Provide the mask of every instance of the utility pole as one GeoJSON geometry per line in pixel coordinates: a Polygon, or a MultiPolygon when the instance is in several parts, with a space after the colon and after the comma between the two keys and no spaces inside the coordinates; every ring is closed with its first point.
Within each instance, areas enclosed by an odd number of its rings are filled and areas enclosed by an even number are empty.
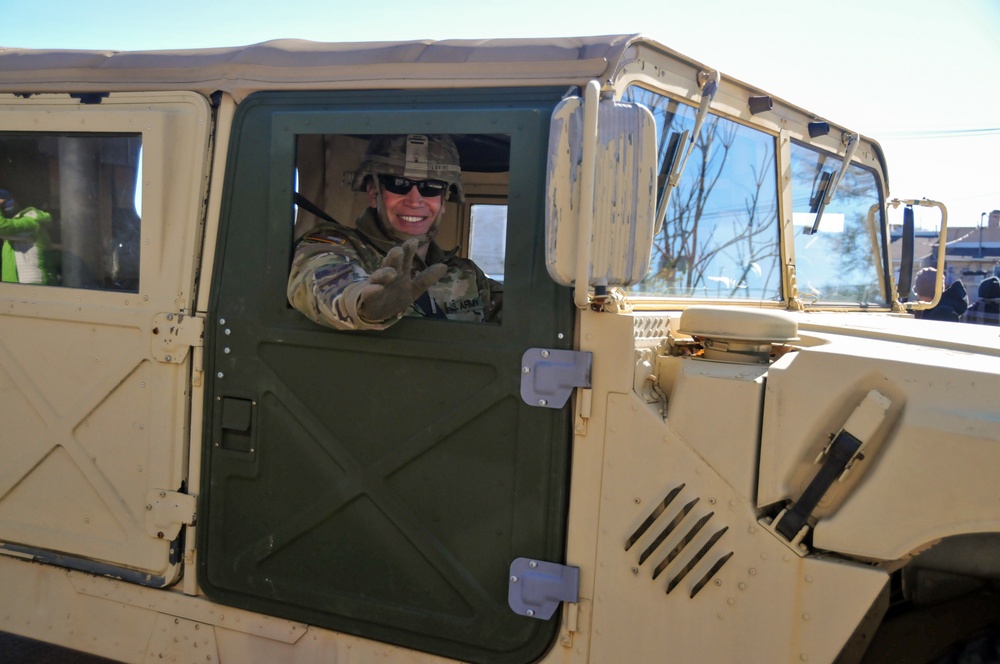
{"type": "Polygon", "coordinates": [[[981,260],[984,257],[983,250],[983,231],[984,219],[988,212],[981,212],[981,219],[979,229],[979,253],[978,255],[981,260]]]}

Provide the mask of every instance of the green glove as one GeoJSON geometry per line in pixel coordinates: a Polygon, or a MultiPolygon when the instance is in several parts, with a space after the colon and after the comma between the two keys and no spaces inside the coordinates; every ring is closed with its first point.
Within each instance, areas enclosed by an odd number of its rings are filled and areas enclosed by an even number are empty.
{"type": "Polygon", "coordinates": [[[379,268],[369,276],[368,284],[363,287],[359,299],[358,312],[365,321],[370,323],[383,321],[402,315],[419,296],[444,276],[447,271],[447,266],[443,264],[432,265],[421,272],[415,277],[411,277],[413,257],[418,246],[417,239],[409,239],[400,247],[393,247],[383,260],[379,268]]]}

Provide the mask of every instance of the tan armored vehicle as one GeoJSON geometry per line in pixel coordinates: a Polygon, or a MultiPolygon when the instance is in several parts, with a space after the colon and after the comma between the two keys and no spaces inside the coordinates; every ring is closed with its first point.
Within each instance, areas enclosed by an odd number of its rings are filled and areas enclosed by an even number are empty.
{"type": "Polygon", "coordinates": [[[996,328],[913,319],[908,301],[914,256],[892,256],[888,210],[930,202],[893,199],[879,144],[638,35],[573,39],[334,44],[283,41],[230,49],[155,53],[0,50],[0,186],[9,196],[3,260],[17,259],[0,295],[0,630],[126,662],[790,662],[927,661],[997,619],[990,588],[999,577],[1000,341],[996,328]],[[459,150],[465,201],[450,201],[438,241],[471,258],[504,286],[503,321],[485,324],[407,317],[383,332],[339,332],[320,327],[288,305],[286,287],[295,241],[326,216],[348,227],[368,203],[351,181],[372,135],[449,135],[459,150]]]}

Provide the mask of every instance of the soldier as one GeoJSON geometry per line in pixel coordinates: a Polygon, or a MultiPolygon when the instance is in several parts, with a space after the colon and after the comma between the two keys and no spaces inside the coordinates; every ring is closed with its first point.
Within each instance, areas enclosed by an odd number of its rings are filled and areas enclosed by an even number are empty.
{"type": "Polygon", "coordinates": [[[358,219],[354,229],[327,222],[319,225],[297,243],[286,292],[292,306],[315,322],[340,330],[385,329],[405,315],[483,322],[499,321],[503,286],[487,277],[472,261],[442,250],[433,239],[444,211],[444,202],[452,194],[461,202],[464,198],[457,148],[449,136],[402,135],[372,137],[353,182],[354,191],[367,191],[370,206],[358,219]]]}
{"type": "Polygon", "coordinates": [[[51,215],[47,212],[31,207],[21,208],[7,190],[0,189],[0,241],[2,245],[0,252],[0,279],[4,282],[13,282],[48,285],[57,284],[56,271],[51,263],[49,226],[51,222],[51,215]]]}
{"type": "MultiPolygon", "coordinates": [[[[959,322],[968,307],[968,299],[964,285],[959,279],[943,290],[938,304],[932,308],[914,312],[915,317],[920,319],[959,322]]],[[[923,302],[932,301],[935,293],[935,281],[940,279],[935,268],[929,267],[920,270],[915,277],[913,289],[919,300],[923,302]]]]}
{"type": "Polygon", "coordinates": [[[979,285],[978,294],[979,299],[967,310],[963,318],[964,322],[987,325],[1000,326],[1000,280],[995,276],[984,279],[979,285]]]}

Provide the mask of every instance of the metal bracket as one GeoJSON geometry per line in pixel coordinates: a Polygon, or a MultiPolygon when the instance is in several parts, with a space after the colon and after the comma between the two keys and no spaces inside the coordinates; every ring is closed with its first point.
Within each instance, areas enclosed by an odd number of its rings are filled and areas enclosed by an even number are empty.
{"type": "Polygon", "coordinates": [[[512,610],[520,615],[546,621],[552,616],[561,601],[577,603],[579,588],[579,567],[570,566],[525,558],[518,558],[511,562],[508,591],[508,603],[512,610]]]}
{"type": "Polygon", "coordinates": [[[792,503],[774,522],[774,530],[796,546],[803,538],[813,511],[834,482],[843,481],[858,460],[864,459],[863,450],[883,422],[892,403],[890,399],[876,390],[870,390],[848,418],[840,432],[826,445],[816,458],[814,463],[821,466],[796,502],[792,503]]]}
{"type": "Polygon", "coordinates": [[[172,541],[176,539],[182,525],[191,525],[195,524],[197,500],[196,496],[170,491],[153,489],[148,492],[146,498],[146,515],[145,522],[146,532],[151,536],[172,541]]]}
{"type": "Polygon", "coordinates": [[[521,398],[528,405],[557,409],[564,406],[575,387],[590,388],[591,382],[592,352],[531,348],[522,355],[521,398]]]}
{"type": "Polygon", "coordinates": [[[185,361],[189,350],[194,347],[202,347],[204,343],[204,319],[200,317],[174,313],[159,313],[154,316],[151,331],[151,339],[152,355],[156,360],[167,363],[179,364],[185,361]]]}

